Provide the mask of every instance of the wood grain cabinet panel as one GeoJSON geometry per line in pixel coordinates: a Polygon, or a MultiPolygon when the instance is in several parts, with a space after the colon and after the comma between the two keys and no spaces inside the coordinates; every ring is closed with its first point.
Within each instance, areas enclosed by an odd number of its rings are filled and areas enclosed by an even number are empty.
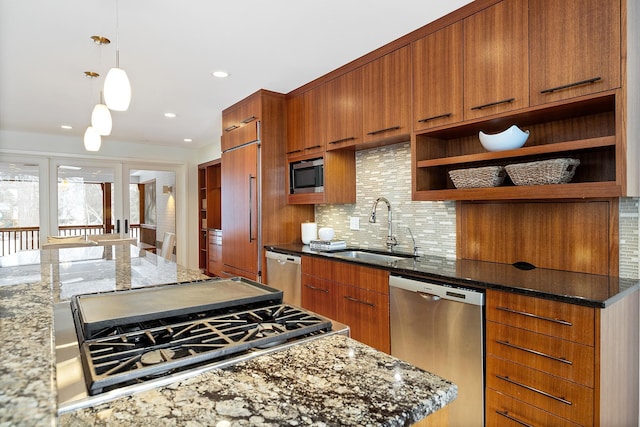
{"type": "Polygon", "coordinates": [[[621,5],[619,0],[567,0],[563,1],[551,0],[529,0],[530,68],[531,90],[530,98],[531,106],[604,91],[620,87],[621,41],[621,5]]]}
{"type": "Polygon", "coordinates": [[[314,312],[332,319],[336,319],[336,304],[337,298],[335,292],[335,287],[334,283],[328,280],[306,274],[302,274],[302,278],[301,303],[303,307],[314,312]]]}
{"type": "Polygon", "coordinates": [[[362,119],[363,97],[362,69],[358,68],[325,83],[325,104],[324,108],[325,120],[325,146],[326,150],[338,149],[358,145],[364,140],[362,136],[363,130],[362,119]]]}
{"type": "Polygon", "coordinates": [[[578,424],[556,416],[548,412],[527,404],[521,401],[504,394],[488,389],[486,395],[486,420],[485,425],[488,427],[521,427],[525,426],[538,427],[578,427],[578,424]]]}
{"type": "Polygon", "coordinates": [[[409,139],[411,128],[411,48],[407,45],[383,56],[363,66],[363,126],[364,134],[363,139],[365,143],[384,140],[400,142],[409,139]]]}
{"type": "Polygon", "coordinates": [[[528,0],[505,0],[464,19],[464,120],[472,119],[527,107],[529,106],[528,8],[528,0]]]}
{"type": "Polygon", "coordinates": [[[487,290],[486,319],[493,322],[500,323],[538,333],[579,343],[593,347],[595,340],[595,314],[593,308],[576,305],[504,292],[498,292],[487,290]]]}
{"type": "Polygon", "coordinates": [[[492,354],[499,358],[510,360],[516,363],[529,366],[535,369],[590,387],[594,387],[594,367],[595,362],[594,347],[580,344],[556,338],[501,324],[491,323],[491,327],[487,328],[486,345],[487,354],[492,354]]]}
{"type": "Polygon", "coordinates": [[[458,22],[413,42],[412,46],[413,88],[413,130],[417,131],[462,121],[463,65],[463,33],[462,22],[458,22]]]}

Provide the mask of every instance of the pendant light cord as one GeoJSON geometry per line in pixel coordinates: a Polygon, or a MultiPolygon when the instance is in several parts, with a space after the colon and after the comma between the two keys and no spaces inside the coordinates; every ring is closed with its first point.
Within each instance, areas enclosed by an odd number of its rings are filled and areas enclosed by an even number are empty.
{"type": "Polygon", "coordinates": [[[116,0],[116,68],[120,68],[119,65],[119,2],[120,1],[116,0]]]}

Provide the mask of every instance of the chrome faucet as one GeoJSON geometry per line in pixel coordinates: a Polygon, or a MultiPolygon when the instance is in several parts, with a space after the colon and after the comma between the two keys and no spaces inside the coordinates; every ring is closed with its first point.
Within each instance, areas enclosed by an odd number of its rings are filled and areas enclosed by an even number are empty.
{"type": "Polygon", "coordinates": [[[418,255],[418,245],[417,247],[416,242],[411,230],[410,227],[407,227],[407,230],[409,233],[413,242],[413,255],[417,257],[418,255]]]}
{"type": "Polygon", "coordinates": [[[378,202],[382,201],[387,204],[388,212],[388,233],[386,241],[386,245],[389,251],[392,251],[394,246],[398,245],[398,243],[392,232],[392,214],[390,202],[384,197],[380,197],[375,200],[369,219],[369,223],[376,223],[376,210],[378,202]]]}

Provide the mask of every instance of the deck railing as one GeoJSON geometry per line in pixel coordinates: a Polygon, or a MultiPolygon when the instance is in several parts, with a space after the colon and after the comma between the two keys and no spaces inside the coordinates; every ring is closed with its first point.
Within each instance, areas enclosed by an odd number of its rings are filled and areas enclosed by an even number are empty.
{"type": "MultiPolygon", "coordinates": [[[[6,256],[17,252],[29,250],[36,250],[40,248],[40,231],[39,227],[17,227],[13,228],[0,228],[0,256],[6,256]]],[[[59,226],[59,235],[64,236],[87,236],[107,233],[103,225],[81,225],[79,226],[59,226]]],[[[134,238],[139,238],[140,224],[131,224],[129,232],[129,237],[134,238]]]]}

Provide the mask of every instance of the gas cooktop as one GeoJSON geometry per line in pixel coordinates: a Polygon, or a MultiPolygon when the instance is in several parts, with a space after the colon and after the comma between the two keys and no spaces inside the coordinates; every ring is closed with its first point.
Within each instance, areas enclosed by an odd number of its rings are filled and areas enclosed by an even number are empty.
{"type": "Polygon", "coordinates": [[[58,370],[59,412],[64,412],[173,382],[213,368],[226,366],[332,333],[348,334],[348,328],[342,326],[336,331],[332,321],[307,310],[282,303],[282,292],[246,279],[232,278],[97,294],[76,296],[69,302],[56,306],[56,355],[58,370]]]}

